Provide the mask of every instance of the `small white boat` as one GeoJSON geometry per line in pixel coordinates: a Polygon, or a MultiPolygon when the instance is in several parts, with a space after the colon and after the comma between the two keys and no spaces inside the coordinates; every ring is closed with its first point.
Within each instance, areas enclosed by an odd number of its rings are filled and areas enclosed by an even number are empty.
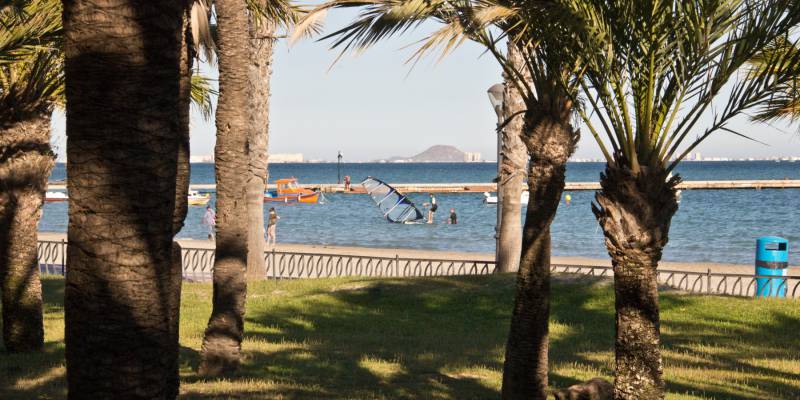
{"type": "Polygon", "coordinates": [[[58,191],[47,191],[45,195],[45,201],[48,202],[57,202],[68,201],[68,197],[67,193],[58,191]]]}
{"type": "MultiPolygon", "coordinates": [[[[497,196],[493,195],[488,192],[484,192],[484,204],[497,204],[498,200],[497,196]]],[[[525,190],[521,192],[520,199],[521,204],[526,205],[528,204],[529,196],[529,191],[525,190]]]]}
{"type": "Polygon", "coordinates": [[[206,193],[207,194],[201,194],[195,190],[188,190],[188,204],[197,206],[200,205],[205,205],[209,202],[210,198],[210,194],[206,193]]]}

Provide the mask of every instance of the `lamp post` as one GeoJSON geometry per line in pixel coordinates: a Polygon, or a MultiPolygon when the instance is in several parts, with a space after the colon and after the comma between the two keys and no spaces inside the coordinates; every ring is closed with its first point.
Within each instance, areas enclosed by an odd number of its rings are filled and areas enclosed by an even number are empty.
{"type": "Polygon", "coordinates": [[[504,120],[504,113],[503,109],[504,103],[505,88],[504,84],[499,83],[491,86],[487,91],[488,97],[497,117],[496,133],[497,137],[497,169],[496,188],[497,198],[495,238],[496,240],[496,247],[495,254],[496,268],[499,267],[498,252],[500,245],[500,230],[502,219],[502,192],[501,188],[502,182],[502,131],[501,127],[504,120]]]}
{"type": "Polygon", "coordinates": [[[343,158],[341,151],[339,149],[337,157],[337,184],[341,184],[341,170],[340,172],[342,158],[343,158]]]}

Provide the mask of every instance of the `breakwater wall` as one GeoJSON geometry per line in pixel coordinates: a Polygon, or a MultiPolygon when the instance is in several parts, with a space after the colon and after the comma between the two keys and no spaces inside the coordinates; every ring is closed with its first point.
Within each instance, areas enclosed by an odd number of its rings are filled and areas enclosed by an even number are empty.
{"type": "MultiPolygon", "coordinates": [[[[679,184],[678,189],[685,190],[749,189],[759,190],[764,189],[795,189],[800,188],[800,180],[730,180],[708,181],[685,181],[679,184]]],[[[389,183],[398,190],[405,193],[432,192],[430,193],[479,193],[496,191],[496,183],[389,183]]],[[[345,191],[344,184],[300,184],[303,188],[316,188],[326,193],[364,193],[363,187],[356,183],[352,184],[349,191],[345,191]]],[[[600,190],[600,182],[567,182],[564,189],[568,191],[593,190],[600,190]]],[[[202,191],[215,191],[216,186],[212,184],[191,184],[191,189],[202,191]]],[[[66,182],[49,183],[48,190],[66,190],[66,182]]],[[[275,184],[268,184],[267,189],[275,189],[275,184]]]]}

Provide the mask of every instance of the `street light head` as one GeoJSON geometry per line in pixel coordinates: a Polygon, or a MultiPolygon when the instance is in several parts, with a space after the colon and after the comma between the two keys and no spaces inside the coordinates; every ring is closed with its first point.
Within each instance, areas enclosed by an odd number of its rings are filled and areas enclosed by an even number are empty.
{"type": "Polygon", "coordinates": [[[504,100],[505,86],[500,83],[490,86],[487,92],[492,106],[496,113],[497,113],[498,119],[502,118],[504,100]]]}

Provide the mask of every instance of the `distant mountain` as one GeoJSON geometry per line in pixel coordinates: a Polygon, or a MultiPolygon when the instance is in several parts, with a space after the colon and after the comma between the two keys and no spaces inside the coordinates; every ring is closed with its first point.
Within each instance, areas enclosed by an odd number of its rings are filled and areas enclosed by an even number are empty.
{"type": "Polygon", "coordinates": [[[393,157],[384,161],[393,162],[454,162],[477,161],[480,157],[480,155],[476,153],[466,153],[453,146],[445,145],[435,145],[420,153],[410,157],[393,157]]]}

